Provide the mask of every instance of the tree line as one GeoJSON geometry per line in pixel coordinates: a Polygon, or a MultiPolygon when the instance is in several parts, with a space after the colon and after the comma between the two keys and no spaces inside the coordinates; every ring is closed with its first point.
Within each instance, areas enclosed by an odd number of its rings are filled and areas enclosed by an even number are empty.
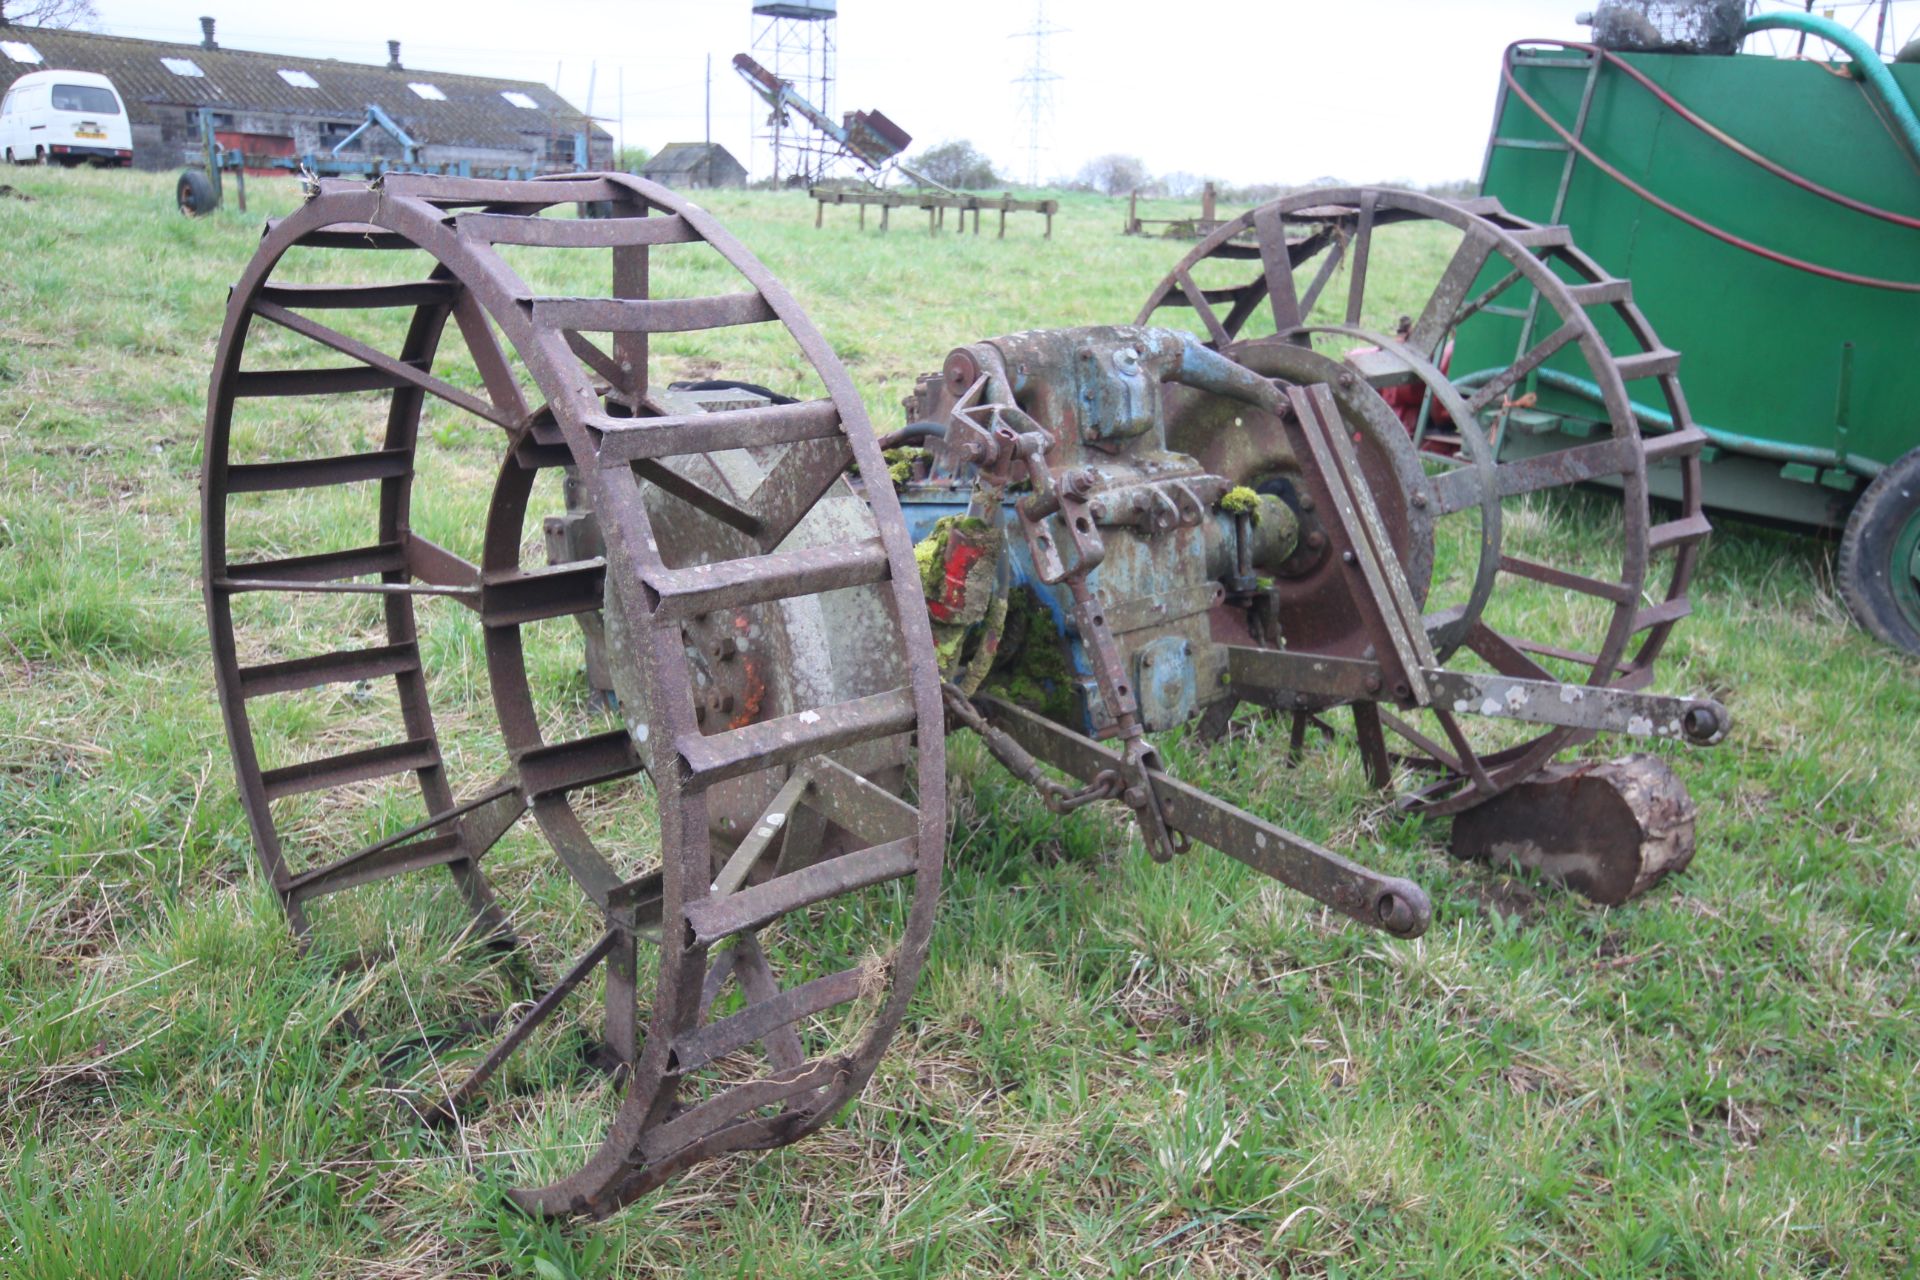
{"type": "MultiPolygon", "coordinates": [[[[1292,191],[1313,186],[1340,185],[1339,180],[1331,177],[1300,184],[1266,183],[1239,184],[1183,170],[1155,175],[1139,157],[1113,152],[1087,161],[1074,175],[1057,179],[1048,186],[1120,197],[1137,192],[1142,196],[1195,199],[1211,180],[1220,199],[1235,204],[1261,204],[1292,191]]],[[[906,159],[909,167],[940,184],[959,190],[979,190],[1016,185],[997,171],[991,160],[968,140],[945,141],[906,159]]],[[[1424,187],[1431,194],[1454,197],[1474,194],[1476,183],[1462,180],[1424,187]]]]}

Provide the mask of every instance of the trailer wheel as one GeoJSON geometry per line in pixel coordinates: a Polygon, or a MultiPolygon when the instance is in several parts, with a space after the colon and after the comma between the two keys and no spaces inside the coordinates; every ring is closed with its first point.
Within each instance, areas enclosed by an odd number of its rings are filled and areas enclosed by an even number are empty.
{"type": "Polygon", "coordinates": [[[1915,449],[1885,469],[1863,493],[1850,516],[1841,544],[1838,572],[1841,594],[1860,625],[1882,640],[1909,653],[1920,654],[1920,449],[1915,449]]]}
{"type": "Polygon", "coordinates": [[[218,206],[218,196],[210,179],[205,173],[198,170],[185,170],[180,175],[176,185],[176,203],[182,214],[195,217],[212,212],[218,206]]]}

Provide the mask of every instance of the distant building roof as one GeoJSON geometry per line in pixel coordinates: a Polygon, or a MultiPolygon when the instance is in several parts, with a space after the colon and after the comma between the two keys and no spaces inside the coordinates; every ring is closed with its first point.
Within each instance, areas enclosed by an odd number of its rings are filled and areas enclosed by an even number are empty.
{"type": "Polygon", "coordinates": [[[709,158],[745,170],[725,147],[717,143],[670,143],[647,161],[643,168],[645,175],[651,176],[690,173],[705,164],[709,158]]]}
{"type": "MultiPolygon", "coordinates": [[[[368,104],[378,104],[421,143],[520,149],[529,135],[576,134],[584,115],[544,84],[516,80],[148,40],[68,30],[12,26],[1,29],[8,43],[39,53],[40,62],[18,60],[19,49],[0,50],[0,91],[24,73],[54,69],[94,71],[111,77],[134,119],[151,118],[153,109],[210,107],[218,110],[272,112],[356,120],[364,117],[368,104]]],[[[591,126],[595,142],[610,141],[607,131],[591,126]]]]}

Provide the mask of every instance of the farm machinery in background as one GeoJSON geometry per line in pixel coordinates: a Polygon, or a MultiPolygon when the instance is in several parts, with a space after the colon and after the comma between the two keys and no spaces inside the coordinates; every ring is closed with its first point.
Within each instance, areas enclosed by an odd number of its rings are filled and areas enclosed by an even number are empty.
{"type": "Polygon", "coordinates": [[[1367,776],[1414,813],[1455,818],[1455,849],[1545,867],[1606,902],[1625,901],[1692,856],[1693,806],[1659,756],[1569,767],[1555,758],[1605,731],[1642,743],[1713,744],[1728,730],[1720,702],[1655,693],[1656,661],[1683,616],[1701,539],[1699,449],[1669,356],[1621,281],[1574,247],[1566,229],[1474,203],[1361,187],[1290,195],[1226,223],[1155,288],[1132,323],[1027,331],[958,345],[915,387],[904,426],[880,438],[846,369],[785,288],[702,208],[664,188],[620,174],[510,181],[389,173],[370,184],[321,178],[301,209],[273,223],[232,291],[212,377],[204,458],[204,583],[217,682],[243,803],[263,870],[303,939],[320,907],[388,880],[382,901],[419,914],[441,899],[412,872],[450,872],[468,936],[488,940],[489,974],[546,972],[473,1043],[475,988],[409,993],[403,1032],[368,1031],[424,1116],[459,1117],[492,1092],[573,1078],[583,1047],[611,1078],[568,1106],[567,1139],[518,1146],[514,1201],[533,1212],[606,1214],[709,1158],[792,1143],[826,1124],[860,1092],[901,1023],[929,947],[948,840],[946,735],[968,729],[1057,815],[1105,805],[1129,815],[1150,858],[1208,875],[1207,845],[1364,927],[1411,939],[1430,925],[1428,895],[1178,778],[1159,748],[1169,734],[1306,736],[1349,714],[1367,776]],[[1501,462],[1486,430],[1547,351],[1577,353],[1602,402],[1595,434],[1501,462]],[[1494,300],[1527,300],[1555,337],[1472,390],[1457,388],[1431,355],[1494,300]],[[1369,291],[1404,227],[1454,256],[1401,333],[1369,291]],[[658,345],[686,331],[742,366],[722,399],[669,385],[658,345]],[[1383,393],[1409,387],[1445,405],[1461,443],[1452,459],[1423,459],[1383,393]],[[499,444],[491,499],[464,499],[435,443],[474,439],[463,419],[499,444]],[[1622,500],[1558,537],[1532,506],[1544,492],[1610,479],[1622,500]],[[580,696],[577,619],[599,628],[617,721],[580,696]],[[500,732],[445,739],[435,705],[469,723],[482,669],[500,732]],[[421,277],[404,281],[354,265],[399,249],[432,259],[421,277]],[[1628,385],[1658,394],[1676,429],[1643,438],[1628,385]],[[1679,505],[1656,522],[1648,504],[1654,471],[1674,477],[1679,505]],[[289,547],[287,528],[326,529],[326,544],[289,547]],[[605,204],[603,219],[546,216],[573,204],[605,204]],[[287,525],[290,501],[334,514],[287,525]],[[541,513],[563,525],[542,556],[541,513]]]}
{"type": "MultiPolygon", "coordinates": [[[[1920,163],[1920,40],[1889,63],[1868,40],[1827,18],[1789,10],[1749,16],[1742,0],[1606,0],[1591,17],[1591,42],[1524,40],[1507,49],[1480,188],[1513,212],[1567,228],[1593,256],[1633,282],[1635,297],[1669,344],[1687,354],[1687,391],[1703,443],[1704,502],[1710,509],[1840,537],[1836,583],[1859,623],[1882,640],[1920,655],[1920,163]],[[1846,72],[1817,61],[1738,54],[1760,32],[1779,32],[1809,53],[1836,49],[1846,72]]],[[[1596,431],[1598,388],[1581,373],[1576,348],[1568,342],[1527,370],[1517,401],[1494,425],[1495,444],[1503,462],[1561,448],[1596,431]]],[[[1459,335],[1449,370],[1457,386],[1479,386],[1554,334],[1550,317],[1531,304],[1483,307],[1459,335]]],[[[1683,426],[1665,407],[1636,400],[1628,408],[1656,440],[1683,426]]],[[[1409,420],[1453,448],[1439,403],[1426,396],[1409,420]]],[[[1905,11],[1901,31],[1920,21],[1920,4],[1861,11],[1870,31],[1905,11]]],[[[1668,469],[1650,476],[1656,497],[1678,498],[1681,479],[1668,469]]],[[[1610,321],[1602,334],[1611,343],[1624,332],[1610,321]]]]}
{"type": "Polygon", "coordinates": [[[849,160],[878,187],[890,173],[896,171],[917,184],[955,195],[949,188],[909,167],[901,158],[913,138],[880,111],[848,111],[838,123],[799,93],[793,84],[775,75],[743,52],[734,56],[733,67],[755,94],[763,100],[780,128],[792,127],[791,117],[797,115],[836,147],[838,157],[849,160]]]}
{"type": "MultiPolygon", "coordinates": [[[[246,211],[246,176],[249,170],[317,179],[323,177],[373,177],[389,172],[431,173],[508,180],[530,179],[552,171],[529,167],[476,165],[469,161],[427,163],[420,158],[421,144],[392,116],[376,104],[369,104],[359,125],[324,152],[290,155],[249,153],[226,145],[218,138],[214,110],[203,106],[197,113],[205,168],[185,168],[175,181],[175,206],[187,216],[204,216],[224,203],[224,175],[233,176],[238,209],[246,211]],[[374,129],[386,133],[402,149],[399,157],[357,158],[344,154],[374,129]]],[[[586,170],[589,160],[589,137],[584,127],[572,135],[573,171],[586,170]]]]}

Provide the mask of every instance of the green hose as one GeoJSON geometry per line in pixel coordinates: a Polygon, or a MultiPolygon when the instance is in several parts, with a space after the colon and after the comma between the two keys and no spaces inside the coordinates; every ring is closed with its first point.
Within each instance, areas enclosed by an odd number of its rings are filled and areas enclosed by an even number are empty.
{"type": "MultiPolygon", "coordinates": [[[[1842,468],[1870,479],[1882,471],[1884,464],[1857,454],[1842,456],[1832,449],[1745,436],[1696,422],[1694,426],[1706,436],[1711,444],[1733,452],[1784,462],[1794,462],[1829,468],[1842,468]]],[[[1545,386],[1604,406],[1604,393],[1599,384],[1553,369],[1541,368],[1533,375],[1545,386]]],[[[1640,424],[1662,434],[1677,429],[1672,415],[1662,410],[1630,400],[1629,409],[1640,424]]],[[[1484,369],[1453,380],[1456,387],[1470,391],[1502,373],[1500,369],[1484,369]]]]}
{"type": "Polygon", "coordinates": [[[1832,20],[1812,14],[1786,11],[1749,17],[1743,28],[1743,36],[1764,30],[1785,29],[1813,35],[1841,49],[1851,57],[1853,74],[1864,81],[1884,103],[1910,154],[1920,162],[1920,118],[1887,67],[1868,43],[1854,32],[1832,20]]]}

